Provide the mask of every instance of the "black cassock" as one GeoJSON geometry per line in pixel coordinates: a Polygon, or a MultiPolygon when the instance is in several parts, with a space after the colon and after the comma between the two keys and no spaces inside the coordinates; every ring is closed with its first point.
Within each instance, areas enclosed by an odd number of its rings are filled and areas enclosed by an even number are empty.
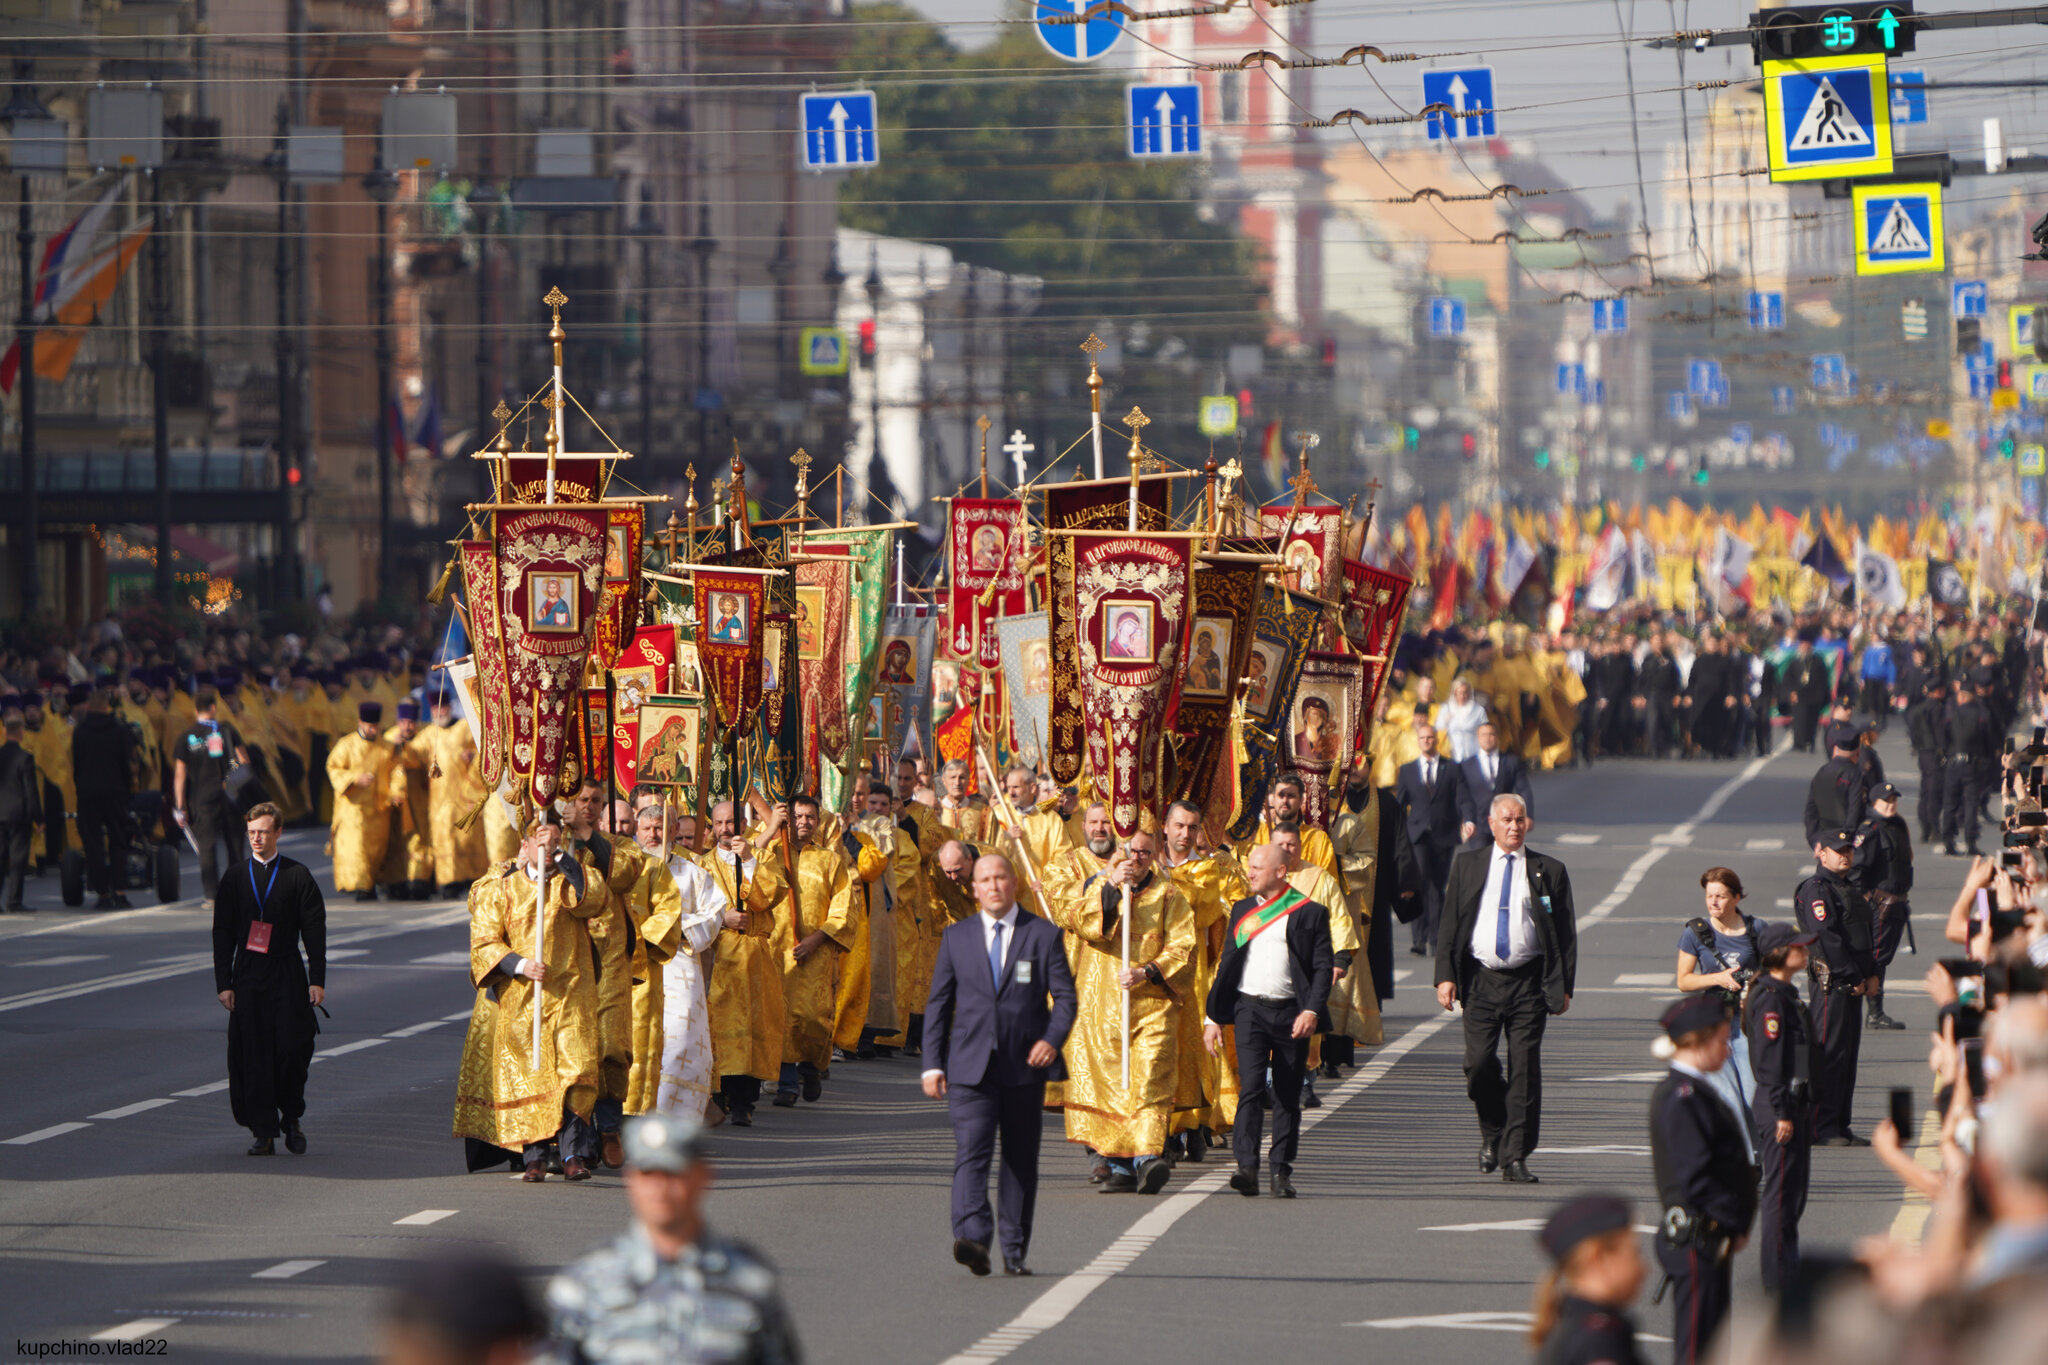
{"type": "Polygon", "coordinates": [[[216,990],[236,993],[227,1033],[230,1093],[234,1119],[261,1139],[277,1137],[282,1122],[294,1122],[303,1115],[305,1084],[318,1028],[308,987],[324,984],[326,963],[324,898],[310,871],[302,864],[280,855],[269,866],[247,859],[222,878],[217,892],[213,931],[216,990]],[[252,927],[268,925],[267,951],[252,951],[252,927]]]}

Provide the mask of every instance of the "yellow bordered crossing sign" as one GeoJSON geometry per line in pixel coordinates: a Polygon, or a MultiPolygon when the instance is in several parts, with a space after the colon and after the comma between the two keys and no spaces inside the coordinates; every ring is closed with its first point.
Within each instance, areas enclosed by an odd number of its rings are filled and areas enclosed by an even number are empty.
{"type": "Polygon", "coordinates": [[[1893,172],[1891,110],[1884,56],[1842,56],[1763,62],[1770,178],[1773,182],[1885,175],[1893,172]]]}
{"type": "Polygon", "coordinates": [[[1945,269],[1942,187],[1938,182],[1854,186],[1852,220],[1856,234],[1856,270],[1859,275],[1938,271],[1945,269]]]}

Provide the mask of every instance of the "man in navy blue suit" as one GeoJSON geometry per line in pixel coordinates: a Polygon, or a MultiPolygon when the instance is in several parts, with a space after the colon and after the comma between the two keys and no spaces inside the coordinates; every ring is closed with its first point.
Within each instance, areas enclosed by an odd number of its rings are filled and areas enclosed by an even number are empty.
{"type": "Polygon", "coordinates": [[[954,1259],[980,1277],[990,1273],[991,1214],[987,1182],[998,1133],[1001,1139],[999,1218],[1005,1274],[1024,1276],[1035,1201],[1045,1084],[1066,1077],[1059,1051],[1076,1019],[1077,996],[1060,929],[1017,904],[1014,874],[1002,855],[984,855],[974,864],[973,889],[979,913],[946,929],[937,954],[924,1019],[925,1070],[922,1079],[926,1096],[947,1099],[956,1137],[956,1162],[952,1196],[954,1259]]]}
{"type": "Polygon", "coordinates": [[[1475,735],[1478,750],[1459,765],[1462,782],[1459,792],[1461,827],[1460,836],[1468,847],[1479,847],[1491,840],[1488,825],[1492,802],[1496,796],[1512,794],[1520,798],[1526,811],[1533,813],[1533,794],[1526,766],[1519,756],[1502,751],[1498,742],[1498,730],[1490,720],[1478,725],[1475,735]]]}
{"type": "Polygon", "coordinates": [[[1450,863],[1460,841],[1459,821],[1463,805],[1462,776],[1454,764],[1438,752],[1439,737],[1436,728],[1425,718],[1418,718],[1415,729],[1421,757],[1398,768],[1395,793],[1421,874],[1421,910],[1411,924],[1411,953],[1422,957],[1434,953],[1441,914],[1442,895],[1448,879],[1450,863]]]}

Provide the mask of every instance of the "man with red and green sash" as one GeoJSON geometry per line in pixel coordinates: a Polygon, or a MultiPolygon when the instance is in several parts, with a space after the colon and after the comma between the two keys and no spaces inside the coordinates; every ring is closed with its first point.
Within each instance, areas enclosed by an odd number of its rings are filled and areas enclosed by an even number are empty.
{"type": "Polygon", "coordinates": [[[1247,1084],[1236,1115],[1231,1141],[1237,1169],[1228,1183],[1243,1195],[1257,1196],[1263,1117],[1268,1106],[1275,1108],[1268,1189],[1276,1197],[1295,1198],[1291,1176],[1300,1125],[1302,1081],[1311,1034],[1329,1027],[1327,1004],[1334,968],[1328,910],[1289,884],[1287,854],[1273,843],[1251,848],[1244,866],[1249,895],[1235,904],[1229,914],[1224,952],[1206,1002],[1205,1045],[1213,1054],[1221,1048],[1224,1026],[1233,1026],[1238,1075],[1253,1078],[1272,1073],[1264,1092],[1247,1084]]]}

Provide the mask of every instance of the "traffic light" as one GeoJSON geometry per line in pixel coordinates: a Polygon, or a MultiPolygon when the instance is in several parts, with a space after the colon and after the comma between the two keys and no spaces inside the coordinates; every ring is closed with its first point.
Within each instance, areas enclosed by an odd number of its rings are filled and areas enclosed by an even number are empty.
{"type": "Polygon", "coordinates": [[[1253,392],[1248,388],[1242,388],[1238,394],[1238,408],[1240,421],[1249,421],[1253,415],[1253,392]]]}
{"type": "Polygon", "coordinates": [[[1551,451],[1546,447],[1537,449],[1534,454],[1533,461],[1536,468],[1540,470],[1548,469],[1551,463],[1551,451]]]}
{"type": "Polygon", "coordinates": [[[1704,488],[1708,486],[1711,476],[1708,460],[1706,454],[1701,454],[1698,458],[1693,480],[1697,486],[1704,488]]]}
{"type": "Polygon", "coordinates": [[[1471,459],[1476,455],[1476,437],[1473,432],[1468,431],[1461,434],[1460,441],[1461,453],[1464,458],[1471,459]]]}
{"type": "Polygon", "coordinates": [[[2001,389],[2012,389],[2012,361],[2002,359],[1997,362],[1996,379],[1997,387],[2001,389]]]}
{"type": "Polygon", "coordinates": [[[1331,338],[1324,338],[1321,344],[1321,363],[1324,369],[1334,369],[1336,362],[1337,351],[1335,339],[1331,338]]]}
{"type": "Polygon", "coordinates": [[[2014,458],[2015,452],[2015,442],[2012,436],[2008,435],[2003,437],[1998,441],[1996,449],[2001,460],[2010,460],[2014,458]]]}
{"type": "Polygon", "coordinates": [[[1404,427],[1404,445],[1406,450],[1411,452],[1416,451],[1419,447],[1421,433],[1417,427],[1411,425],[1404,427]]]}
{"type": "Polygon", "coordinates": [[[857,330],[860,352],[864,358],[871,359],[876,355],[876,321],[872,318],[860,320],[857,330]]]}
{"type": "Polygon", "coordinates": [[[1632,472],[1641,473],[1645,471],[1647,462],[1644,453],[1634,453],[1631,458],[1632,472]]]}
{"type": "Polygon", "coordinates": [[[1888,56],[1915,50],[1917,26],[1909,0],[1880,0],[1876,2],[1784,7],[1750,14],[1753,54],[1757,62],[1837,56],[1868,55],[1888,56]]]}
{"type": "Polygon", "coordinates": [[[1958,355],[1974,355],[1980,352],[1982,337],[1981,321],[1976,318],[1957,318],[1956,323],[1957,351],[1958,355]]]}

